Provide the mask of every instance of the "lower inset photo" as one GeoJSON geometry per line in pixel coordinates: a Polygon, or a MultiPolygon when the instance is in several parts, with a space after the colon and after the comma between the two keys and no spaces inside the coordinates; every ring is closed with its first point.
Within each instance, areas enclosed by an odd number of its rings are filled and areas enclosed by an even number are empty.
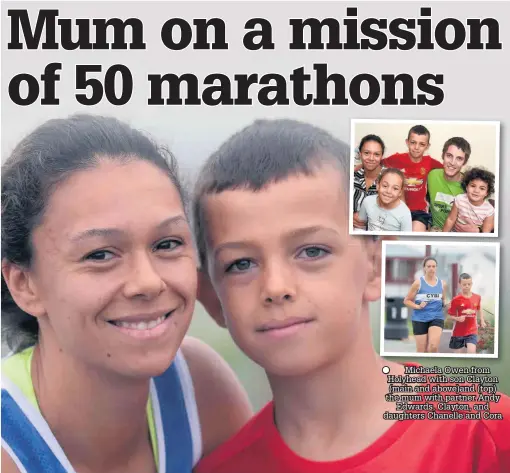
{"type": "Polygon", "coordinates": [[[399,241],[383,241],[381,324],[381,356],[390,356],[498,358],[499,279],[499,262],[500,250],[499,243],[399,241]]]}

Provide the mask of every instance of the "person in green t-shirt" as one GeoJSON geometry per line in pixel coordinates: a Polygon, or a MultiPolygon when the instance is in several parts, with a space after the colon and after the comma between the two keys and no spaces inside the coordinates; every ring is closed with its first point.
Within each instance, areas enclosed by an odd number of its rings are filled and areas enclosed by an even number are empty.
{"type": "Polygon", "coordinates": [[[429,172],[427,182],[428,196],[430,204],[430,210],[432,217],[432,227],[431,231],[441,231],[452,207],[455,196],[464,193],[461,185],[462,175],[461,171],[463,166],[467,163],[471,153],[471,148],[469,142],[463,138],[459,137],[453,137],[446,141],[443,147],[442,155],[443,163],[443,169],[436,169],[429,172]]]}

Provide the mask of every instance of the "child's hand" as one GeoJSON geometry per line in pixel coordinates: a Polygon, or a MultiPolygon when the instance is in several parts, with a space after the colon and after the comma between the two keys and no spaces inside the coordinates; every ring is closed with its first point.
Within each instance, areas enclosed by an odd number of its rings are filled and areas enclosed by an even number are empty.
{"type": "Polygon", "coordinates": [[[485,321],[486,320],[481,320],[480,323],[480,327],[483,329],[485,329],[487,325],[485,321]]]}
{"type": "Polygon", "coordinates": [[[479,233],[479,227],[470,221],[466,223],[460,223],[458,219],[455,223],[454,228],[455,231],[458,232],[475,233],[479,233]]]}
{"type": "Polygon", "coordinates": [[[451,305],[451,301],[448,301],[448,302],[444,304],[444,308],[446,309],[450,309],[451,305]]]}
{"type": "Polygon", "coordinates": [[[465,316],[460,316],[455,319],[459,322],[464,322],[465,320],[465,316]]]}
{"type": "Polygon", "coordinates": [[[418,307],[420,308],[418,309],[423,309],[427,304],[427,302],[421,302],[418,307]]]}

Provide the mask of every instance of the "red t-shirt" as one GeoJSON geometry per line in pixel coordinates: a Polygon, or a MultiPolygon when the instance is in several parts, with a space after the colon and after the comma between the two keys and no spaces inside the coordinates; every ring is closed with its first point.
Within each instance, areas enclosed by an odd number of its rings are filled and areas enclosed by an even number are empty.
{"type": "Polygon", "coordinates": [[[459,337],[467,336],[473,334],[477,334],[478,330],[477,325],[477,311],[480,310],[481,300],[481,296],[477,294],[472,293],[471,297],[466,297],[461,294],[457,295],[452,299],[450,308],[448,310],[448,314],[458,317],[465,316],[465,322],[455,322],[452,336],[459,337]],[[475,312],[469,315],[463,312],[467,310],[474,310],[475,312]]]}
{"type": "MultiPolygon", "coordinates": [[[[195,473],[465,473],[469,472],[484,473],[510,473],[510,397],[502,395],[498,403],[490,403],[490,412],[503,414],[503,420],[406,420],[394,422],[383,435],[367,448],[357,454],[337,461],[319,462],[308,460],[297,455],[288,447],[280,435],[274,423],[272,401],[267,405],[244,426],[240,432],[200,462],[196,468],[195,473]]],[[[407,366],[418,366],[412,362],[407,366]]]]}
{"type": "Polygon", "coordinates": [[[401,170],[404,174],[406,178],[405,189],[405,195],[406,203],[411,211],[428,211],[428,205],[426,200],[427,186],[427,177],[429,172],[434,169],[443,169],[443,164],[428,155],[422,157],[422,159],[418,164],[412,161],[408,153],[396,153],[382,160],[382,166],[389,168],[396,168],[401,170]]]}

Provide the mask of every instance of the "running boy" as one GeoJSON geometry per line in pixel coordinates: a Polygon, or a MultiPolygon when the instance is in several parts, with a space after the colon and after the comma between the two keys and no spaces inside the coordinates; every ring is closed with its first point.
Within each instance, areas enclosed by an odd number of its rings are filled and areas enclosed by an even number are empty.
{"type": "Polygon", "coordinates": [[[473,282],[471,276],[466,273],[462,273],[459,278],[459,282],[461,287],[461,293],[454,297],[448,310],[449,317],[455,321],[453,332],[450,340],[449,347],[458,353],[464,352],[472,354],[476,353],[476,349],[478,338],[478,333],[477,314],[480,321],[480,325],[482,329],[486,326],[481,305],[481,296],[471,292],[473,282]]]}
{"type": "Polygon", "coordinates": [[[416,125],[411,128],[405,141],[409,151],[405,153],[395,153],[382,161],[383,166],[387,167],[400,169],[404,174],[406,178],[405,189],[405,201],[411,212],[413,224],[413,231],[424,232],[428,229],[431,223],[431,217],[426,199],[427,189],[427,177],[429,172],[434,169],[443,169],[443,164],[424,153],[430,148],[430,133],[428,129],[421,125],[416,125]]]}
{"type": "Polygon", "coordinates": [[[349,148],[320,129],[290,120],[256,122],[233,136],[212,155],[199,174],[194,199],[193,211],[196,241],[201,264],[199,297],[207,310],[221,324],[226,324],[237,345],[253,360],[266,370],[274,398],[236,435],[197,466],[197,473],[372,472],[438,473],[468,471],[503,473],[510,468],[510,445],[505,434],[510,424],[510,398],[502,396],[495,408],[505,416],[503,421],[384,420],[385,413],[395,412],[395,403],[384,397],[389,392],[384,366],[389,367],[392,375],[404,375],[404,366],[381,359],[373,350],[368,303],[379,299],[381,287],[380,242],[349,234],[348,211],[349,148]],[[464,448],[457,449],[460,437],[464,448]],[[216,292],[220,300],[211,297],[216,292]]]}
{"type": "Polygon", "coordinates": [[[358,220],[367,222],[368,231],[403,232],[412,232],[412,225],[411,212],[405,203],[400,200],[403,194],[404,182],[405,178],[403,174],[400,170],[391,168],[385,168],[381,173],[377,181],[377,195],[370,195],[363,200],[359,213],[358,220]]]}
{"type": "Polygon", "coordinates": [[[494,221],[495,209],[486,199],[495,192],[495,175],[491,172],[487,170],[479,168],[473,168],[464,175],[462,182],[462,187],[466,193],[456,196],[452,208],[443,228],[443,232],[457,231],[461,232],[466,230],[466,224],[470,224],[480,232],[485,233],[489,233],[493,231],[494,227],[494,221]]]}

